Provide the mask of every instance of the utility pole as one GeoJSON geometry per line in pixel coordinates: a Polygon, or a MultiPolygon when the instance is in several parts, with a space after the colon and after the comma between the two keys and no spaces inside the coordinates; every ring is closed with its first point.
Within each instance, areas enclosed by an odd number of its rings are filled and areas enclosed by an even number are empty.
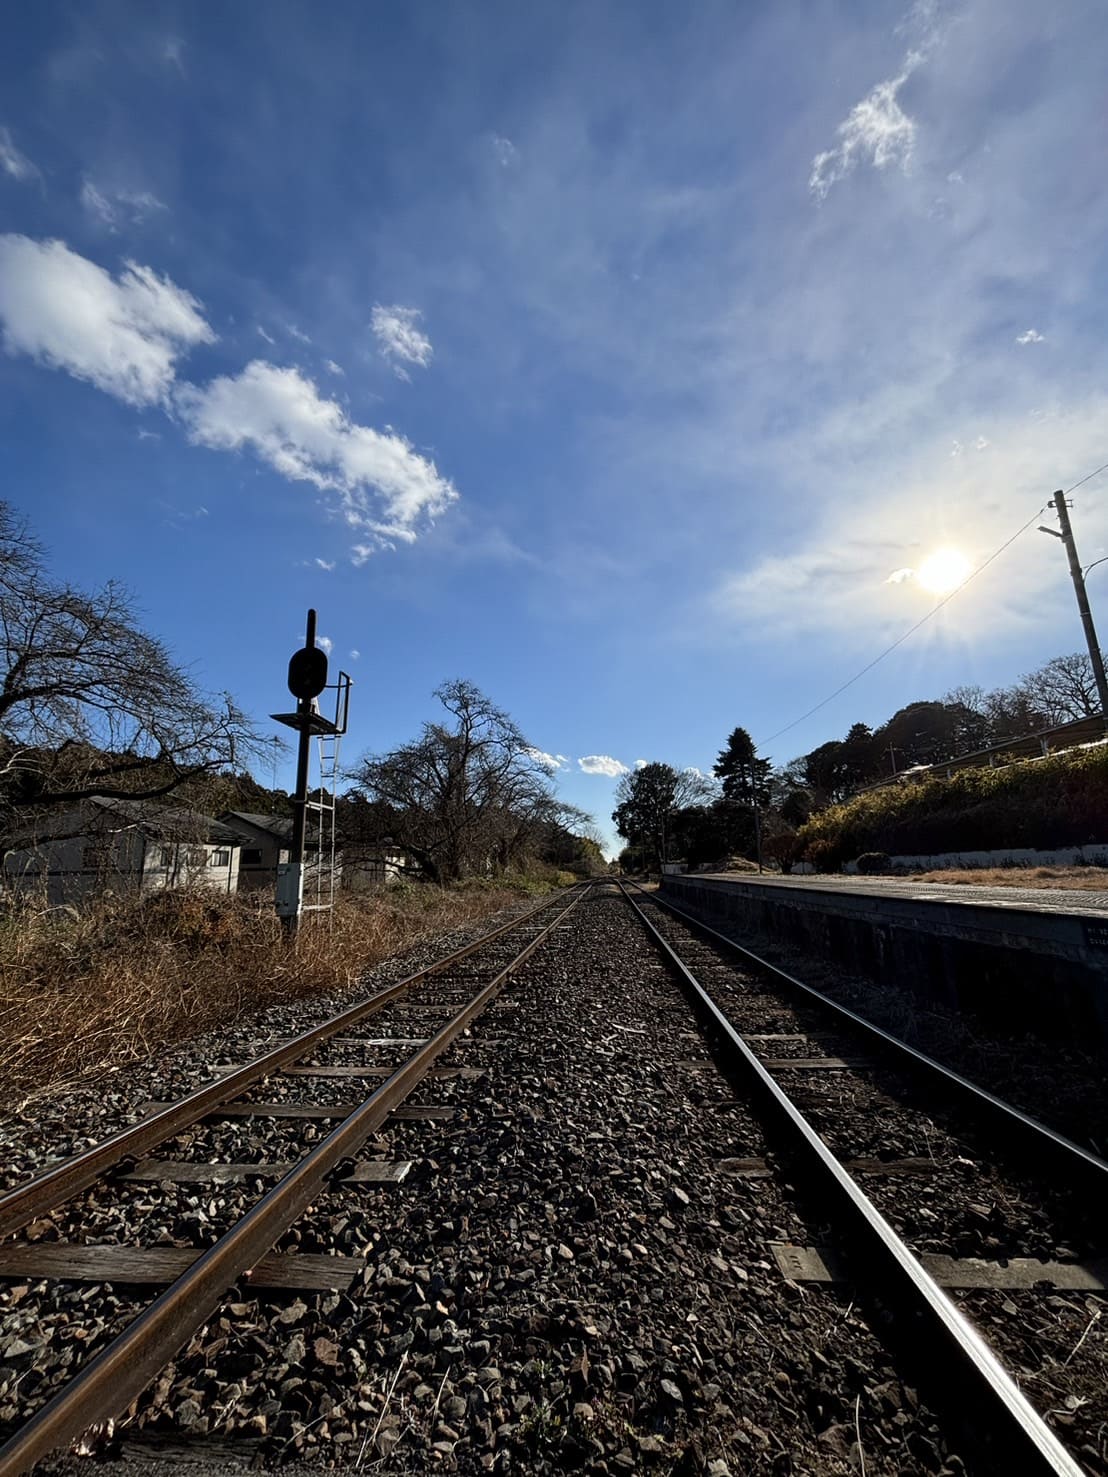
{"type": "Polygon", "coordinates": [[[1042,531],[1061,539],[1065,545],[1070,571],[1100,702],[1101,715],[1108,729],[1108,680],[1087,595],[1083,574],[1070,522],[1069,511],[1064,492],[1056,491],[1053,500],[1058,516],[1061,531],[1040,527],[1042,531]]]}

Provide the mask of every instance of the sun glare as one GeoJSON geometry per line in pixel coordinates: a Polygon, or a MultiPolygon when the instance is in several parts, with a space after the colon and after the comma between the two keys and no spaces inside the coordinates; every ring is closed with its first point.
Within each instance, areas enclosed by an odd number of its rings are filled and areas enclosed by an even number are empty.
{"type": "Polygon", "coordinates": [[[920,566],[917,573],[918,582],[926,589],[936,594],[948,594],[962,584],[972,571],[971,562],[958,550],[951,548],[942,548],[927,557],[920,566]]]}

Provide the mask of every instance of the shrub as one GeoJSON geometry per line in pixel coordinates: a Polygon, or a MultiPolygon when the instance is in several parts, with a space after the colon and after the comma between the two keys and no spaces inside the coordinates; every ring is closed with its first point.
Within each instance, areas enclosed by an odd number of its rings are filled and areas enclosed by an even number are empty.
{"type": "Polygon", "coordinates": [[[954,772],[949,779],[937,777],[874,790],[818,813],[797,834],[801,855],[822,870],[839,868],[846,859],[877,850],[889,854],[930,854],[962,850],[1083,845],[1108,839],[1108,745],[1097,745],[1043,758],[1014,762],[995,769],[968,769],[954,772]]]}
{"type": "Polygon", "coordinates": [[[890,856],[883,852],[866,852],[857,858],[856,867],[859,874],[872,875],[888,872],[891,868],[890,856]]]}

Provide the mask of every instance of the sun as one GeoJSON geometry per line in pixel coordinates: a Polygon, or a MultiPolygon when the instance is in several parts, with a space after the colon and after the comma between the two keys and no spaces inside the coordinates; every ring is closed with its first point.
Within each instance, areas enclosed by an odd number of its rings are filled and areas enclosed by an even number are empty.
{"type": "Polygon", "coordinates": [[[942,548],[929,555],[922,563],[917,572],[917,580],[924,588],[933,593],[943,595],[950,593],[963,583],[972,571],[972,565],[968,558],[959,551],[952,548],[942,548]]]}

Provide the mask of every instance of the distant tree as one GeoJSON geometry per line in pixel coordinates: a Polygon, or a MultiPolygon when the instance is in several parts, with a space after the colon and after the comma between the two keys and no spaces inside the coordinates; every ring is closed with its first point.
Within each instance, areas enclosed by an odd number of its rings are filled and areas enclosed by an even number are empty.
{"type": "Polygon", "coordinates": [[[952,716],[954,723],[952,756],[971,753],[986,747],[992,742],[992,726],[988,709],[988,694],[978,685],[962,685],[953,689],[944,696],[943,703],[952,716]]]}
{"type": "Polygon", "coordinates": [[[765,807],[771,799],[771,760],[758,757],[755,745],[748,731],[740,727],[732,731],[725,747],[718,756],[712,773],[720,780],[724,800],[765,807]]]}
{"type": "Polygon", "coordinates": [[[779,808],[782,818],[793,827],[798,827],[806,823],[810,817],[814,808],[812,793],[805,789],[796,788],[790,791],[784,798],[779,808]]]}
{"type": "Polygon", "coordinates": [[[653,762],[622,777],[616,791],[617,804],[612,816],[618,831],[631,845],[660,865],[672,849],[672,819],[675,813],[705,800],[711,793],[711,783],[700,772],[689,769],[679,770],[665,763],[653,762]]]}
{"type": "Polygon", "coordinates": [[[549,774],[514,721],[470,682],[457,680],[442,684],[434,694],[450,716],[447,722],[427,722],[418,738],[386,754],[365,757],[351,774],[355,799],[366,807],[366,819],[374,815],[395,842],[410,852],[433,881],[449,881],[520,865],[532,853],[545,828],[589,818],[554,798],[549,774]]]}
{"type": "Polygon", "coordinates": [[[821,745],[803,757],[803,779],[805,787],[820,806],[835,802],[845,797],[845,773],[843,759],[843,741],[831,740],[821,745]]]}
{"type": "Polygon", "coordinates": [[[1093,716],[1100,711],[1099,697],[1090,659],[1086,652],[1078,652],[1053,658],[1040,668],[1020,679],[1018,689],[1025,698],[1029,706],[1045,715],[1048,726],[1093,716]]]}
{"type": "Polygon", "coordinates": [[[941,701],[915,701],[900,709],[874,733],[874,746],[882,755],[882,769],[888,763],[888,769],[899,771],[918,765],[928,765],[952,756],[957,728],[956,718],[941,701]]]}
{"type": "Polygon", "coordinates": [[[47,569],[45,553],[6,503],[0,503],[0,827],[8,837],[42,811],[96,795],[137,800],[165,799],[200,777],[238,770],[250,759],[260,759],[265,748],[254,726],[227,693],[215,698],[201,692],[191,675],[174,661],[163,643],[141,629],[126,591],[114,581],[90,593],[55,579],[47,569]]]}
{"type": "Polygon", "coordinates": [[[985,700],[985,708],[989,723],[989,742],[994,745],[1025,736],[1052,726],[1051,720],[1028,690],[1021,686],[1009,688],[1000,688],[987,694],[985,700]]]}

